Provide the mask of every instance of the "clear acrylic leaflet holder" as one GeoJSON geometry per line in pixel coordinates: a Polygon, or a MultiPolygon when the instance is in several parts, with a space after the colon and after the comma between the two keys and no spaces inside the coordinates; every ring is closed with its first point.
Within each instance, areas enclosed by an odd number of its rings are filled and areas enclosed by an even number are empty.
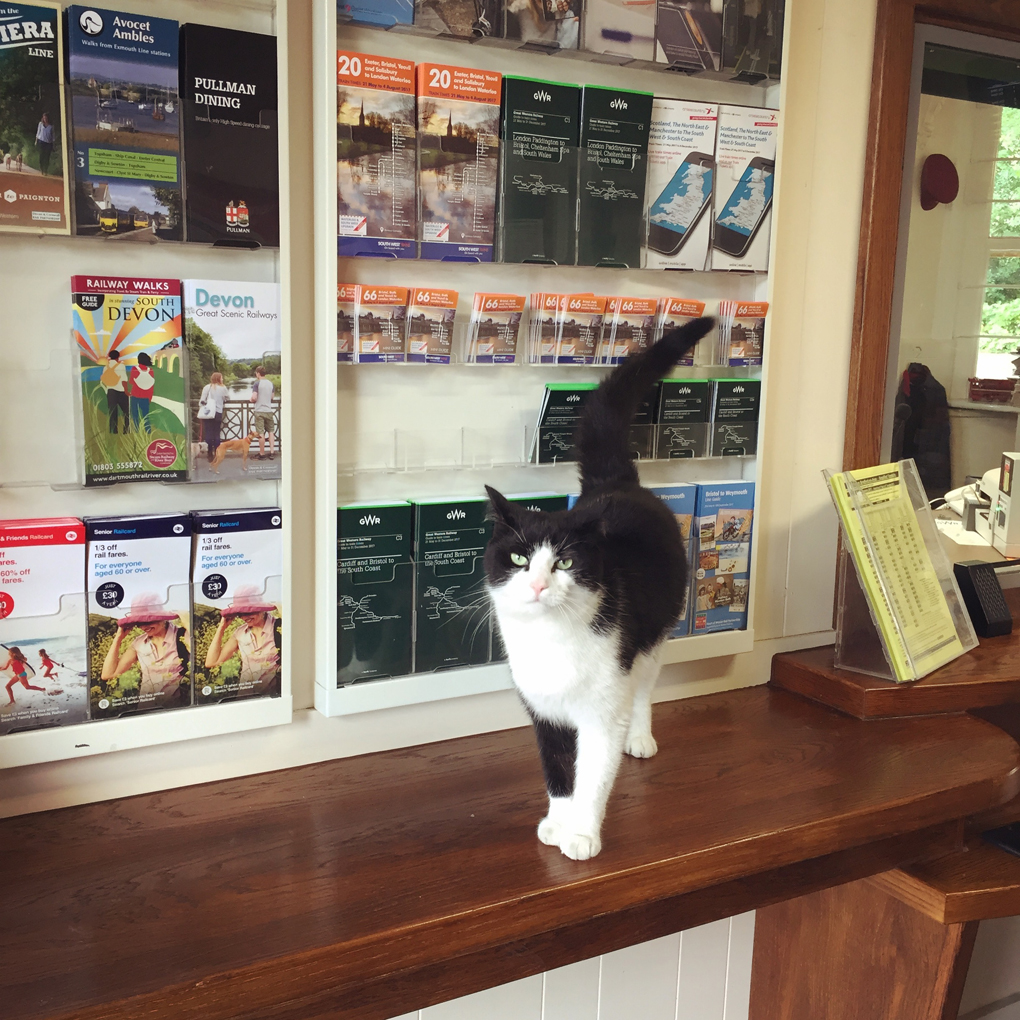
{"type": "MultiPolygon", "coordinates": [[[[875,610],[862,584],[852,555],[845,525],[840,519],[842,537],[837,572],[835,666],[893,681],[897,679],[891,662],[890,653],[879,627],[875,610]]],[[[900,498],[908,500],[917,520],[922,538],[964,652],[977,646],[978,640],[966,610],[950,563],[941,545],[927,496],[913,460],[904,460],[897,463],[900,474],[900,498]]],[[[881,567],[883,559],[871,535],[864,529],[864,539],[897,631],[903,635],[904,625],[893,594],[893,581],[881,567]]],[[[845,476],[854,513],[870,503],[866,492],[848,472],[845,476]]],[[[938,667],[922,670],[914,660],[908,642],[903,642],[912,680],[920,679],[938,667]]],[[[829,472],[823,471],[827,484],[831,476],[829,472]]]]}

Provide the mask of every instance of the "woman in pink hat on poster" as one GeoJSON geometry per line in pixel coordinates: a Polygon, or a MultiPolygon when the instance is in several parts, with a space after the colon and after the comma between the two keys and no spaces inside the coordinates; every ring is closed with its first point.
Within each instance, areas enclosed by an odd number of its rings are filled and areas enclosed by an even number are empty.
{"type": "Polygon", "coordinates": [[[270,694],[279,694],[281,627],[281,620],[273,615],[277,607],[264,599],[255,585],[242,585],[237,588],[230,605],[221,610],[221,620],[208,649],[205,664],[208,669],[220,667],[236,654],[241,656],[239,696],[270,694]],[[224,644],[224,638],[226,627],[235,616],[240,621],[224,644]]]}
{"type": "Polygon", "coordinates": [[[175,699],[188,679],[190,658],[186,628],[181,624],[178,612],[168,611],[156,593],[143,593],[133,597],[128,615],[118,620],[118,629],[105,658],[101,675],[104,682],[115,680],[137,663],[141,674],[139,689],[140,702],[159,701],[161,707],[175,699]],[[121,655],[121,647],[125,635],[137,626],[142,632],[121,655]]]}

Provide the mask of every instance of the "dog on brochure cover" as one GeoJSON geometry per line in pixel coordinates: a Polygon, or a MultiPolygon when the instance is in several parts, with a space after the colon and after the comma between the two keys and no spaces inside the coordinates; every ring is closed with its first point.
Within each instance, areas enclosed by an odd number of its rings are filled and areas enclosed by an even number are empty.
{"type": "Polygon", "coordinates": [[[699,318],[670,333],[646,351],[626,359],[606,377],[584,406],[577,434],[581,492],[573,509],[542,513],[516,505],[488,486],[493,532],[485,553],[486,583],[515,684],[533,721],[549,798],[548,812],[538,825],[538,839],[577,861],[598,855],[603,818],[623,752],[638,758],[652,757],[658,749],[651,731],[651,697],[660,669],[659,651],[678,620],[689,573],[677,520],[663,502],[641,485],[627,439],[632,419],[645,394],[715,325],[712,318],[699,318]]]}

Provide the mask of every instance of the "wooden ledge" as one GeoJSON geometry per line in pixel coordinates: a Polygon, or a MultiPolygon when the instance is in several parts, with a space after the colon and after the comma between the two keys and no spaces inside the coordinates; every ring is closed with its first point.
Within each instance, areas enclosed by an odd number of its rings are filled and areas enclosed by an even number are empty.
{"type": "Polygon", "coordinates": [[[535,827],[544,805],[541,776],[530,730],[509,731],[0,821],[4,900],[0,1000],[5,1020],[141,1018],[166,1020],[381,1018],[776,900],[881,871],[958,844],[961,817],[1002,804],[1020,792],[1020,748],[1000,729],[968,715],[863,723],[763,686],[657,706],[658,757],[624,763],[605,826],[602,855],[578,864],[536,841],[535,827]]]}
{"type": "Polygon", "coordinates": [[[921,680],[902,684],[834,667],[832,645],[775,655],[772,664],[771,685],[803,696],[861,719],[957,712],[1002,705],[1020,701],[1020,676],[1016,667],[1020,658],[1020,588],[1004,592],[1016,622],[1013,633],[1002,637],[981,639],[977,648],[921,680]]]}
{"type": "Polygon", "coordinates": [[[943,924],[949,924],[1020,915],[1020,858],[976,838],[969,841],[964,849],[939,858],[875,876],[869,880],[891,895],[943,924]]]}

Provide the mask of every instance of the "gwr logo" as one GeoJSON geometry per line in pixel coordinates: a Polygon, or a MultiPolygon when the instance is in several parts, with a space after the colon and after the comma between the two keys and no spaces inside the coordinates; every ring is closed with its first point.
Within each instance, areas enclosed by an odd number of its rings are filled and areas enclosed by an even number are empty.
{"type": "Polygon", "coordinates": [[[565,398],[567,402],[577,402],[581,399],[579,395],[573,394],[565,398]]]}
{"type": "Polygon", "coordinates": [[[534,98],[536,101],[547,102],[551,102],[552,98],[550,94],[544,90],[539,90],[534,93],[534,98]]]}
{"type": "Polygon", "coordinates": [[[679,395],[690,395],[692,391],[691,391],[689,387],[680,387],[677,391],[679,395]]]}
{"type": "Polygon", "coordinates": [[[360,519],[359,523],[364,526],[373,526],[381,523],[381,519],[374,515],[369,514],[360,519]]]}
{"type": "Polygon", "coordinates": [[[466,513],[462,510],[458,509],[454,509],[447,514],[447,519],[454,520],[460,520],[466,518],[466,513]]]}
{"type": "Polygon", "coordinates": [[[611,102],[610,105],[612,109],[621,110],[626,110],[628,106],[627,102],[622,97],[618,97],[611,102]]]}
{"type": "Polygon", "coordinates": [[[742,393],[746,390],[744,387],[739,385],[734,387],[732,392],[735,394],[742,393]]]}

